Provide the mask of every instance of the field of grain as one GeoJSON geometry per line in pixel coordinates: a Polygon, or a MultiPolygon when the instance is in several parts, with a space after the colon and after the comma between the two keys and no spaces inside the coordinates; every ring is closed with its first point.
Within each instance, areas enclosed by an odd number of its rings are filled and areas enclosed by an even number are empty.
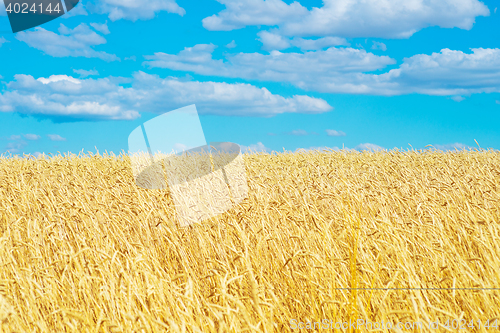
{"type": "MultiPolygon", "coordinates": [[[[392,290],[366,290],[341,288],[500,288],[500,151],[478,150],[455,152],[394,150],[387,152],[312,152],[245,155],[249,197],[229,211],[202,223],[183,228],[176,225],[175,212],[168,190],[143,190],[135,185],[129,157],[92,154],[29,158],[0,158],[0,332],[290,332],[292,319],[304,322],[326,319],[338,322],[364,318],[373,322],[445,321],[449,319],[477,320],[500,319],[500,290],[392,290]]],[[[460,331],[494,331],[475,327],[460,331]]]]}

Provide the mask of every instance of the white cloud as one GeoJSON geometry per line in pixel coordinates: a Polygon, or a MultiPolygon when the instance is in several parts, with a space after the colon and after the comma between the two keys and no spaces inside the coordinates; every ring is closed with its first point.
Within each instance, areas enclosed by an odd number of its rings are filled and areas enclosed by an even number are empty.
{"type": "Polygon", "coordinates": [[[101,32],[101,33],[106,35],[110,34],[109,27],[108,29],[107,20],[106,22],[102,24],[94,23],[90,23],[90,24],[96,31],[101,32]]]}
{"type": "Polygon", "coordinates": [[[289,135],[300,136],[305,136],[309,134],[307,131],[300,129],[296,130],[294,130],[288,133],[289,135]]]}
{"type": "Polygon", "coordinates": [[[500,101],[498,100],[494,101],[497,103],[495,104],[500,104],[500,101]]]}
{"type": "Polygon", "coordinates": [[[372,45],[371,49],[378,50],[386,51],[387,49],[386,45],[385,44],[381,42],[373,41],[373,45],[372,45]]]}
{"type": "Polygon", "coordinates": [[[289,5],[280,0],[270,0],[266,1],[258,0],[216,0],[227,7],[217,15],[213,15],[202,20],[203,25],[207,30],[227,31],[242,28],[248,25],[265,25],[272,26],[287,20],[298,19],[302,16],[307,15],[308,11],[296,1],[289,5]]]}
{"type": "Polygon", "coordinates": [[[344,45],[348,46],[349,44],[345,38],[335,37],[325,37],[317,39],[304,39],[300,37],[294,37],[290,43],[294,46],[299,47],[302,51],[314,50],[318,50],[329,47],[334,46],[344,45]]]}
{"type": "Polygon", "coordinates": [[[1,48],[3,44],[8,42],[10,41],[6,40],[3,36],[1,37],[0,38],[0,46],[1,48]]]}
{"type": "Polygon", "coordinates": [[[89,15],[85,8],[84,4],[80,0],[79,4],[67,13],[65,15],[61,16],[66,19],[76,16],[82,15],[83,16],[87,16],[89,15]]]}
{"type": "Polygon", "coordinates": [[[129,20],[134,22],[138,20],[146,20],[153,19],[158,12],[165,11],[183,16],[185,14],[185,10],[178,5],[175,0],[151,0],[147,1],[125,0],[99,0],[94,3],[90,3],[86,6],[93,11],[103,14],[107,14],[109,18],[112,22],[122,19],[129,20]]]}
{"type": "Polygon", "coordinates": [[[224,60],[213,59],[212,54],[215,46],[211,44],[201,44],[185,49],[177,54],[156,53],[146,57],[144,64],[150,67],[168,68],[173,70],[194,72],[203,75],[237,78],[252,80],[284,82],[290,83],[301,89],[329,93],[371,94],[376,95],[396,95],[416,93],[429,95],[450,96],[469,95],[473,93],[483,93],[500,92],[500,49],[471,49],[471,53],[446,49],[430,55],[420,54],[404,59],[399,67],[384,73],[364,73],[381,70],[388,65],[394,64],[395,60],[385,56],[378,56],[361,49],[331,47],[327,50],[313,51],[301,53],[273,51],[269,54],[250,53],[227,54],[224,60]]]}
{"type": "Polygon", "coordinates": [[[291,45],[287,38],[283,38],[281,35],[266,31],[260,31],[260,32],[256,34],[259,36],[259,40],[263,43],[263,49],[268,50],[280,50],[289,48],[291,45]]]}
{"type": "Polygon", "coordinates": [[[456,102],[460,102],[464,100],[465,100],[465,98],[461,96],[453,96],[450,98],[456,102]]]}
{"type": "Polygon", "coordinates": [[[467,150],[471,149],[473,148],[469,146],[462,143],[454,143],[452,144],[447,144],[441,145],[439,144],[433,145],[433,147],[439,150],[448,151],[453,151],[457,149],[460,150],[466,149],[467,150]]]}
{"type": "Polygon", "coordinates": [[[477,48],[472,50],[472,54],[448,49],[444,49],[440,52],[429,55],[421,54],[406,58],[400,67],[378,77],[379,82],[395,83],[394,93],[417,93],[433,95],[467,95],[471,93],[492,92],[500,92],[500,49],[489,49],[477,48]]]}
{"type": "Polygon", "coordinates": [[[15,75],[15,81],[7,82],[7,90],[0,94],[0,111],[7,112],[17,112],[34,115],[40,117],[69,117],[87,119],[134,119],[139,117],[139,112],[128,109],[116,101],[110,100],[112,94],[120,93],[120,87],[109,80],[80,80],[64,75],[54,75],[48,78],[35,79],[28,75],[15,75]]]}
{"type": "Polygon", "coordinates": [[[33,31],[23,31],[16,34],[17,39],[26,43],[30,46],[42,51],[54,57],[75,57],[98,58],[108,62],[113,61],[120,60],[117,56],[101,51],[97,51],[93,49],[94,46],[101,45],[106,43],[106,39],[100,35],[91,30],[86,24],[82,23],[72,30],[61,24],[58,30],[59,34],[38,27],[33,31]]]}
{"type": "Polygon", "coordinates": [[[28,140],[30,140],[35,141],[40,139],[41,137],[40,135],[32,134],[25,134],[24,137],[28,140]]]}
{"type": "MultiPolygon", "coordinates": [[[[21,135],[12,135],[6,139],[10,141],[4,148],[4,152],[7,152],[15,154],[20,153],[28,144],[29,143],[21,139],[21,135]]],[[[40,138],[39,136],[32,134],[28,134],[24,135],[26,139],[31,140],[36,140],[40,138]]]]}
{"type": "Polygon", "coordinates": [[[327,129],[326,132],[328,136],[346,136],[346,132],[345,134],[344,132],[335,130],[327,129]]]}
{"type": "Polygon", "coordinates": [[[98,71],[94,69],[92,70],[77,69],[73,69],[73,72],[80,75],[80,78],[85,78],[89,76],[94,76],[99,75],[98,71]]]}
{"type": "Polygon", "coordinates": [[[132,87],[126,88],[120,85],[121,81],[111,77],[98,79],[77,79],[63,75],[54,75],[48,78],[36,79],[28,75],[15,75],[15,81],[7,83],[7,90],[0,94],[0,112],[18,112],[44,118],[54,118],[62,121],[69,119],[87,119],[91,120],[112,119],[132,120],[140,117],[139,111],[144,111],[162,113],[169,109],[174,109],[187,105],[196,104],[200,113],[222,115],[272,116],[283,113],[305,113],[314,114],[327,112],[333,109],[325,100],[304,95],[297,95],[286,98],[272,93],[265,88],[259,88],[250,84],[236,83],[202,82],[170,77],[164,78],[137,71],[132,78],[132,87]]]}
{"type": "MultiPolygon", "coordinates": [[[[306,152],[306,153],[310,152],[314,152],[318,151],[323,153],[327,153],[333,151],[337,151],[337,152],[341,150],[340,148],[335,146],[336,147],[318,146],[312,146],[314,147],[304,148],[299,148],[294,152],[306,152]]],[[[346,149],[349,150],[351,149],[346,149]]]]}
{"type": "Polygon", "coordinates": [[[137,56],[133,55],[129,57],[124,58],[126,59],[124,60],[127,60],[136,61],[136,57],[137,56]]]}
{"type": "Polygon", "coordinates": [[[235,41],[236,40],[232,40],[232,41],[224,47],[231,49],[236,47],[237,45],[235,41]]]}
{"type": "Polygon", "coordinates": [[[256,143],[258,144],[252,144],[248,146],[246,146],[240,145],[241,151],[243,153],[270,153],[271,151],[272,150],[268,148],[261,142],[256,143]]]}
{"type": "Polygon", "coordinates": [[[141,96],[142,102],[146,109],[163,111],[166,106],[174,107],[195,104],[206,113],[224,115],[240,115],[271,116],[287,112],[300,113],[322,113],[334,109],[323,99],[314,98],[304,95],[297,95],[287,98],[273,94],[265,88],[259,88],[249,84],[237,83],[232,84],[215,82],[205,82],[181,80],[174,78],[163,79],[155,75],[150,75],[143,72],[139,72],[134,75],[134,84],[132,89],[141,96]]]}
{"type": "Polygon", "coordinates": [[[276,30],[272,30],[270,31],[261,31],[257,33],[259,39],[263,44],[263,49],[268,51],[273,50],[281,50],[289,48],[293,46],[297,47],[304,51],[325,49],[332,46],[349,45],[349,44],[345,38],[333,37],[325,37],[317,39],[306,39],[299,37],[295,37],[292,39],[283,36],[276,30]]]}
{"type": "Polygon", "coordinates": [[[386,149],[382,147],[375,144],[369,143],[362,143],[355,147],[354,149],[362,151],[364,150],[375,151],[379,151],[386,150],[386,149]]]}
{"type": "Polygon", "coordinates": [[[313,51],[302,53],[285,53],[274,51],[267,55],[258,53],[240,53],[226,56],[227,61],[213,59],[212,54],[216,46],[212,44],[199,44],[192,47],[187,47],[176,55],[158,52],[153,55],[146,55],[144,64],[150,67],[168,68],[173,70],[190,71],[198,74],[266,81],[290,82],[301,88],[308,88],[314,85],[322,85],[328,80],[345,81],[347,73],[353,73],[354,79],[358,79],[358,72],[374,71],[395,63],[396,61],[387,56],[378,56],[365,51],[351,48],[336,48],[332,47],[326,50],[313,51]]]}
{"type": "Polygon", "coordinates": [[[49,134],[47,135],[51,141],[66,141],[67,139],[57,134],[49,134]]]}
{"type": "Polygon", "coordinates": [[[278,26],[282,35],[289,36],[333,36],[354,38],[359,37],[408,38],[416,32],[426,27],[437,26],[444,28],[452,28],[471,29],[477,16],[486,16],[490,14],[488,7],[483,3],[477,0],[410,0],[403,2],[396,0],[324,0],[322,8],[315,7],[309,10],[296,1],[289,5],[281,0],[216,0],[227,7],[217,14],[203,19],[203,26],[209,30],[227,31],[242,28],[246,26],[278,26]]]}
{"type": "Polygon", "coordinates": [[[64,81],[68,81],[74,84],[81,84],[81,81],[72,77],[65,75],[52,75],[48,78],[44,78],[42,77],[38,79],[36,79],[44,84],[48,84],[56,82],[64,81]]]}
{"type": "Polygon", "coordinates": [[[8,143],[5,148],[5,150],[11,153],[20,153],[28,144],[27,142],[20,140],[22,141],[17,141],[8,143]]]}

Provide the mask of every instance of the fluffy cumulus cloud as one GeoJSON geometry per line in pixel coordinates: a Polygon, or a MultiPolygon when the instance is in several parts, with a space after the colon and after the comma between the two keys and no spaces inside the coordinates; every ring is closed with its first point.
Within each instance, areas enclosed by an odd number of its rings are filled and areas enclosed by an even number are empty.
{"type": "Polygon", "coordinates": [[[290,83],[302,89],[327,93],[349,93],[353,94],[394,95],[417,93],[430,95],[451,96],[469,95],[473,93],[483,93],[500,92],[500,49],[489,49],[477,48],[467,52],[444,49],[431,55],[419,54],[403,59],[403,63],[397,68],[385,72],[381,71],[389,65],[395,64],[395,60],[386,56],[378,56],[361,49],[355,49],[348,47],[331,47],[325,50],[309,51],[301,53],[273,51],[269,54],[251,53],[226,54],[225,59],[215,59],[211,56],[216,46],[209,44],[200,44],[193,47],[188,47],[176,54],[156,53],[146,57],[146,66],[193,72],[197,74],[253,80],[283,82],[290,83]]]}
{"type": "Polygon", "coordinates": [[[263,49],[268,50],[280,50],[289,48],[291,45],[288,39],[289,38],[287,38],[275,33],[266,31],[260,31],[257,35],[259,36],[259,40],[263,43],[263,49]]]}
{"type": "MultiPolygon", "coordinates": [[[[4,36],[0,37],[0,46],[1,48],[3,44],[9,42],[3,37],[4,36]]],[[[0,5],[1,7],[1,3],[0,5]]]]}
{"type": "Polygon", "coordinates": [[[381,79],[387,82],[393,82],[398,84],[398,90],[409,93],[414,92],[435,95],[466,95],[471,93],[492,92],[500,92],[500,49],[489,49],[477,48],[468,53],[443,48],[440,53],[434,53],[430,55],[420,54],[407,58],[399,68],[391,70],[387,74],[381,75],[381,79]]]}
{"type": "Polygon", "coordinates": [[[7,84],[7,90],[0,94],[0,111],[7,112],[18,112],[24,114],[30,114],[40,117],[65,117],[81,119],[134,119],[139,117],[139,112],[125,108],[117,101],[111,101],[106,98],[120,91],[120,87],[107,79],[99,80],[80,80],[64,75],[52,76],[48,78],[42,78],[36,79],[28,75],[15,75],[15,80],[7,84]]]}
{"type": "Polygon", "coordinates": [[[7,89],[0,96],[0,111],[30,114],[40,118],[51,118],[61,121],[80,119],[99,120],[107,119],[130,120],[140,117],[139,110],[160,113],[190,104],[196,104],[201,113],[223,115],[238,115],[271,116],[288,112],[313,114],[327,112],[333,109],[327,102],[322,99],[301,95],[286,98],[272,93],[265,88],[260,88],[249,84],[189,81],[170,77],[164,78],[142,72],[136,72],[131,80],[131,87],[123,87],[117,78],[79,79],[64,75],[54,75],[48,78],[35,78],[28,75],[16,75],[14,81],[7,83],[7,89]]]}
{"type": "Polygon", "coordinates": [[[308,14],[308,10],[296,1],[289,5],[280,0],[216,0],[227,7],[226,9],[216,15],[211,16],[203,19],[203,25],[207,30],[228,31],[245,27],[251,25],[264,25],[273,26],[289,20],[297,20],[308,14]]]}
{"type": "Polygon", "coordinates": [[[203,20],[204,27],[209,30],[225,31],[237,29],[247,26],[278,26],[281,34],[287,36],[333,36],[354,38],[360,37],[407,38],[425,27],[436,26],[447,28],[471,29],[477,16],[486,16],[490,14],[488,7],[479,0],[410,0],[402,2],[398,0],[323,0],[323,7],[315,7],[309,10],[296,1],[288,4],[281,0],[216,0],[227,7],[220,12],[203,20]]]}
{"type": "Polygon", "coordinates": [[[61,24],[58,30],[59,34],[38,27],[34,30],[20,32],[15,35],[17,39],[24,42],[30,46],[54,57],[75,57],[98,58],[108,62],[120,60],[117,56],[101,51],[96,51],[93,47],[107,43],[106,39],[90,29],[88,25],[82,23],[72,30],[61,24]]]}
{"type": "Polygon", "coordinates": [[[338,85],[344,85],[343,90],[367,90],[362,84],[355,86],[350,81],[360,81],[359,73],[378,70],[395,63],[395,60],[387,56],[378,56],[360,49],[331,47],[326,50],[313,51],[301,53],[273,51],[269,54],[251,53],[239,53],[226,56],[226,61],[213,59],[212,54],[215,48],[213,44],[199,44],[193,47],[187,47],[176,55],[172,54],[160,53],[144,56],[147,61],[143,63],[151,68],[155,67],[183,71],[188,71],[204,75],[240,78],[251,80],[289,82],[300,88],[309,89],[319,88],[318,90],[328,92],[324,84],[329,82],[338,85]]]}
{"type": "Polygon", "coordinates": [[[88,3],[87,6],[91,11],[103,14],[107,14],[111,21],[116,21],[122,19],[133,21],[142,20],[148,20],[154,18],[156,14],[162,11],[177,14],[182,16],[185,14],[185,10],[178,5],[175,0],[151,0],[147,1],[127,0],[97,0],[88,3]]]}

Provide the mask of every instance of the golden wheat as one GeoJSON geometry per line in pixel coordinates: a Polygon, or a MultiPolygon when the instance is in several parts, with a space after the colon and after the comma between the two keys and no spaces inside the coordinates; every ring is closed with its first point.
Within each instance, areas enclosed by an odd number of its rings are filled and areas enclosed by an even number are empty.
{"type": "Polygon", "coordinates": [[[362,318],[372,321],[430,321],[451,319],[482,320],[500,318],[500,290],[347,290],[338,288],[500,288],[500,152],[490,150],[451,152],[394,150],[387,152],[315,152],[244,155],[249,189],[248,197],[226,213],[186,228],[177,226],[174,206],[168,190],[145,190],[136,186],[129,157],[97,154],[28,158],[0,158],[0,331],[7,332],[288,332],[292,318],[302,322],[326,319],[336,322],[362,318]]]}

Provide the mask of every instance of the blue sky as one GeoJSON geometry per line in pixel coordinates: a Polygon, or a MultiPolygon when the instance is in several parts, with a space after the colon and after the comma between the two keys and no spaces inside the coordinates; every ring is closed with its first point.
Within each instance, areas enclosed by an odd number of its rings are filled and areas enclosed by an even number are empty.
{"type": "Polygon", "coordinates": [[[495,1],[461,0],[313,0],[309,1],[255,0],[210,0],[198,1],[168,0],[130,1],[94,0],[82,2],[68,14],[36,28],[14,34],[5,29],[8,20],[0,2],[0,84],[0,152],[19,154],[110,151],[117,153],[128,150],[128,136],[136,127],[162,113],[193,104],[197,107],[207,141],[228,141],[262,151],[307,149],[320,147],[362,149],[424,148],[428,144],[440,149],[476,147],[500,149],[500,22],[495,1]]]}

